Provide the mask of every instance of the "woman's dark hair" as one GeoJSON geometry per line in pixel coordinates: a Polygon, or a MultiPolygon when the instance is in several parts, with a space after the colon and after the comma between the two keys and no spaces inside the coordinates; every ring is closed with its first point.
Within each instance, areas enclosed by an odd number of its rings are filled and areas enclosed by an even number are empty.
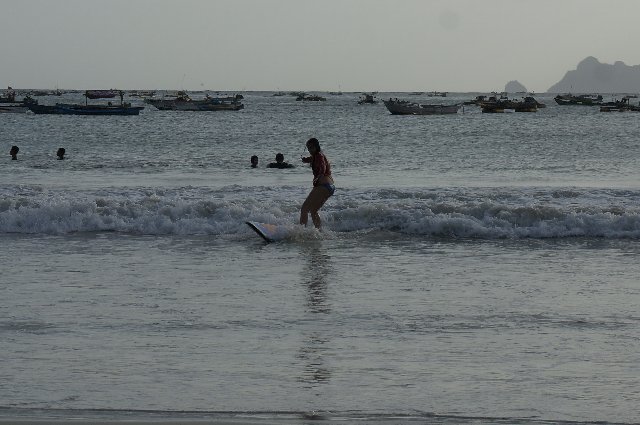
{"type": "Polygon", "coordinates": [[[250,157],[252,158],[250,158],[253,163],[254,159],[256,161],[258,161],[258,156],[254,155],[252,156],[250,157]]]}
{"type": "Polygon", "coordinates": [[[313,146],[318,153],[319,151],[320,153],[321,149],[319,142],[316,138],[310,138],[307,142],[307,146],[313,146]]]}

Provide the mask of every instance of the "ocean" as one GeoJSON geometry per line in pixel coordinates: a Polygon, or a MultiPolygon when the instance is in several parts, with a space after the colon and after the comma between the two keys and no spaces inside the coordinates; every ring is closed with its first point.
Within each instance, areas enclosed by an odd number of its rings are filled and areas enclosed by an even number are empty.
{"type": "MultiPolygon", "coordinates": [[[[138,117],[0,114],[1,158],[0,175],[0,421],[170,421],[219,423],[540,424],[558,423],[627,424],[640,422],[640,137],[640,114],[599,112],[597,108],[555,105],[552,94],[535,96],[548,107],[535,113],[482,114],[477,106],[466,106],[455,116],[391,116],[382,104],[357,105],[359,94],[327,95],[327,102],[301,102],[263,92],[245,92],[242,112],[161,112],[148,105],[138,117]],[[331,163],[337,190],[321,211],[324,229],[296,228],[286,240],[267,244],[244,223],[248,220],[291,225],[298,221],[299,209],[311,187],[312,171],[299,160],[308,138],[316,136],[331,163]],[[296,169],[267,169],[279,151],[296,169]],[[10,146],[19,145],[18,161],[9,160],[10,146]],[[66,148],[66,160],[55,160],[58,147],[66,148]],[[259,168],[249,167],[252,154],[260,156],[259,168]]],[[[475,98],[475,93],[454,93],[443,99],[380,92],[379,98],[395,97],[426,103],[454,103],[475,98]]],[[[80,94],[66,94],[64,100],[81,101],[80,94]]],[[[41,97],[42,104],[61,100],[41,97]]]]}

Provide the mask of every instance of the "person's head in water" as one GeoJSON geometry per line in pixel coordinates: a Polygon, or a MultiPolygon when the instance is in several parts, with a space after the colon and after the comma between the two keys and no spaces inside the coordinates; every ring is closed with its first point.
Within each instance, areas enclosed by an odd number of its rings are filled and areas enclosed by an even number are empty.
{"type": "Polygon", "coordinates": [[[258,166],[258,162],[259,160],[258,156],[254,155],[252,155],[250,161],[251,159],[251,166],[252,168],[256,168],[258,166]]]}
{"type": "Polygon", "coordinates": [[[66,151],[65,150],[64,148],[59,148],[56,153],[58,160],[64,160],[64,156],[66,151]]]}
{"type": "Polygon", "coordinates": [[[319,142],[316,138],[311,138],[306,142],[306,146],[308,150],[311,154],[315,154],[321,152],[321,148],[319,142]]]}
{"type": "Polygon", "coordinates": [[[17,160],[17,155],[19,151],[19,148],[15,145],[11,147],[10,152],[9,152],[12,158],[10,159],[14,160],[17,160]]]}
{"type": "Polygon", "coordinates": [[[284,162],[284,155],[281,153],[277,153],[275,158],[277,163],[280,164],[284,162]]]}

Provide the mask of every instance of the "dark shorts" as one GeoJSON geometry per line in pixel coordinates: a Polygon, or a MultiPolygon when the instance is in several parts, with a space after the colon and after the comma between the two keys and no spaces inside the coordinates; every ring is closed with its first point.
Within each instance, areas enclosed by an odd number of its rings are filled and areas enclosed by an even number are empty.
{"type": "Polygon", "coordinates": [[[334,194],[335,190],[335,185],[327,183],[325,184],[318,185],[324,187],[329,191],[331,197],[334,194]]]}

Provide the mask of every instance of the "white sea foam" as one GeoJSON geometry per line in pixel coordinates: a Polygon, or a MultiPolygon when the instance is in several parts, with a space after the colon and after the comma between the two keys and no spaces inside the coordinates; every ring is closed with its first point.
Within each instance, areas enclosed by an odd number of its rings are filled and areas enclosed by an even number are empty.
{"type": "MultiPolygon", "coordinates": [[[[538,189],[525,192],[482,190],[433,189],[406,191],[344,191],[329,202],[322,212],[327,229],[335,232],[384,231],[406,235],[454,238],[552,238],[575,237],[640,238],[640,209],[637,205],[638,193],[609,191],[547,191],[538,189]]],[[[136,234],[181,235],[234,235],[248,232],[244,221],[251,220],[281,224],[292,224],[296,222],[302,194],[271,192],[258,188],[243,188],[234,186],[216,191],[194,188],[175,190],[134,189],[86,193],[43,191],[33,188],[14,188],[13,194],[5,190],[0,199],[0,233],[59,234],[74,232],[98,232],[111,231],[136,234]]]]}

